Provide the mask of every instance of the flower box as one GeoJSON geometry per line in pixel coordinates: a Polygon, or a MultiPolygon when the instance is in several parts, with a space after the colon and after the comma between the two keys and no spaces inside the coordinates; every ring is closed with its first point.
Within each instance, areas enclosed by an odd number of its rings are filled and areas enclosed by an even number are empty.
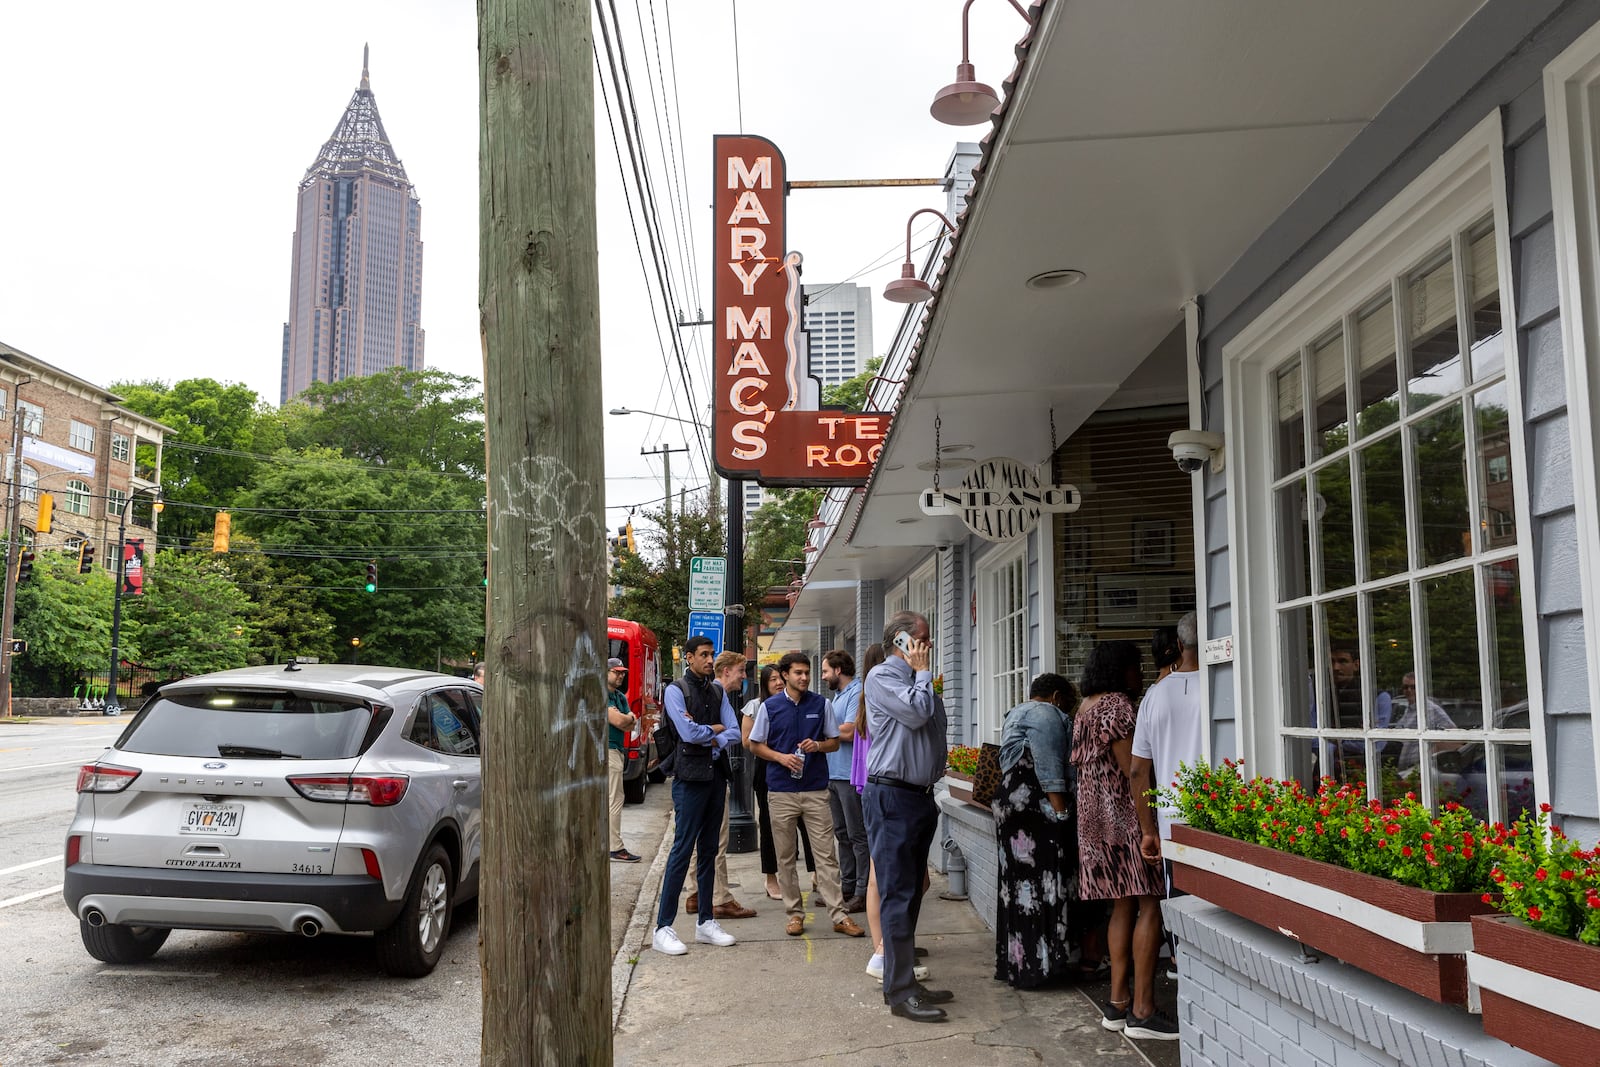
{"type": "Polygon", "coordinates": [[[944,777],[952,798],[972,803],[972,791],[973,780],[971,776],[947,768],[944,777]]]}
{"type": "Polygon", "coordinates": [[[1485,1033],[1566,1067],[1592,1067],[1600,1047],[1600,948],[1536,930],[1510,915],[1479,915],[1472,918],[1474,945],[1468,957],[1469,978],[1478,987],[1485,1033]]]}
{"type": "Polygon", "coordinates": [[[1468,991],[1465,956],[1473,947],[1471,916],[1492,910],[1479,894],[1432,892],[1289,853],[1175,824],[1164,854],[1174,863],[1174,886],[1436,1002],[1465,1005],[1468,991]]]}

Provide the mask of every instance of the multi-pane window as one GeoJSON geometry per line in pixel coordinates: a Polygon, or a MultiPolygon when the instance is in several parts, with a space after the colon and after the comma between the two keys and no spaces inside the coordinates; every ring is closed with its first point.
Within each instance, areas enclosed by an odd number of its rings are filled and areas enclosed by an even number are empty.
{"type": "Polygon", "coordinates": [[[67,482],[63,500],[64,510],[75,515],[86,516],[90,515],[90,497],[91,487],[86,483],[80,480],[75,479],[67,482]]]}
{"type": "Polygon", "coordinates": [[[1284,666],[1279,729],[1287,776],[1366,782],[1371,795],[1388,799],[1412,790],[1433,806],[1456,800],[1485,818],[1510,820],[1533,805],[1534,788],[1516,524],[1505,352],[1494,229],[1488,220],[1450,237],[1416,268],[1385,280],[1274,369],[1269,393],[1275,404],[1274,509],[1279,653],[1284,666]]]}
{"type": "Polygon", "coordinates": [[[69,424],[69,444],[74,448],[85,451],[93,451],[95,428],[74,418],[69,424]]]}
{"type": "Polygon", "coordinates": [[[111,444],[111,459],[121,462],[127,462],[131,453],[129,436],[113,432],[111,444]]]}
{"type": "Polygon", "coordinates": [[[1005,712],[1025,700],[1029,689],[1027,631],[1028,598],[1025,552],[1019,551],[997,565],[982,572],[980,582],[986,624],[984,666],[989,678],[987,707],[981,710],[989,731],[983,740],[997,740],[1005,712]]]}
{"type": "Polygon", "coordinates": [[[107,488],[107,514],[111,516],[121,516],[127,504],[128,493],[115,487],[107,488]]]}
{"type": "Polygon", "coordinates": [[[44,409],[38,405],[19,399],[17,403],[17,417],[22,425],[22,432],[34,436],[38,436],[43,433],[44,419],[44,409]]]}
{"type": "Polygon", "coordinates": [[[941,672],[939,641],[940,625],[938,583],[938,562],[936,556],[907,578],[907,601],[908,609],[916,612],[928,619],[930,626],[930,668],[937,677],[941,672]]]}
{"type": "Polygon", "coordinates": [[[19,492],[22,500],[29,503],[38,503],[38,492],[37,485],[39,478],[38,471],[30,465],[24,463],[21,468],[21,476],[19,482],[19,492]]]}

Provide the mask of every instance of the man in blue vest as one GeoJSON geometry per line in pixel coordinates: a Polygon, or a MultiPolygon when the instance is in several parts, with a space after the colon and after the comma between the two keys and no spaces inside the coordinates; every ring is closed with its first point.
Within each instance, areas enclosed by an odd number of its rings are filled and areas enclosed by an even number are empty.
{"type": "Polygon", "coordinates": [[[725,932],[712,914],[716,860],[729,773],[729,760],[725,750],[741,739],[738,724],[724,690],[712,680],[715,646],[708,637],[696,635],[683,645],[687,666],[684,676],[666,689],[663,699],[664,711],[679,737],[672,789],[676,826],[663,881],[652,948],[667,955],[683,955],[687,950],[672,926],[692,852],[697,854],[698,918],[695,941],[720,946],[732,946],[737,939],[725,932]]]}
{"type": "Polygon", "coordinates": [[[824,755],[839,748],[839,731],[827,700],[809,689],[811,666],[807,655],[792,651],[781,658],[777,668],[786,688],[766,701],[757,713],[749,737],[751,753],[766,762],[769,810],[778,864],[778,880],[787,913],[786,934],[797,937],[804,933],[804,908],[796,872],[798,826],[803,818],[812,844],[816,868],[818,901],[830,911],[835,932],[857,938],[866,933],[846,912],[841,894],[829,800],[828,767],[824,755]]]}

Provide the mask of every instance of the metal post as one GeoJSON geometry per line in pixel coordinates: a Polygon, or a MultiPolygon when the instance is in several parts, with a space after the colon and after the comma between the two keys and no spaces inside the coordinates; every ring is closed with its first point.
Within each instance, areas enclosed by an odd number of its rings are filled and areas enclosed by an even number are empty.
{"type": "MultiPolygon", "coordinates": [[[[738,610],[728,610],[724,620],[725,647],[746,653],[743,596],[743,481],[731,478],[727,482],[727,553],[725,603],[738,610]]],[[[742,854],[756,850],[758,846],[753,787],[756,760],[738,746],[729,751],[740,753],[730,786],[729,836],[728,852],[742,854]]]]}
{"type": "Polygon", "coordinates": [[[125,553],[127,516],[132,507],[135,496],[131,494],[124,502],[120,518],[118,544],[116,551],[115,576],[111,638],[111,659],[108,692],[103,714],[107,716],[120,715],[122,708],[118,694],[120,652],[119,648],[121,603],[125,574],[125,553]]]}
{"type": "MultiPolygon", "coordinates": [[[[11,682],[13,659],[11,648],[15,610],[17,561],[19,552],[21,457],[21,409],[14,406],[11,412],[13,429],[10,458],[12,468],[7,483],[7,544],[5,559],[3,614],[0,618],[0,715],[11,717],[11,682]]],[[[13,392],[20,392],[21,381],[13,386],[13,392]]]]}

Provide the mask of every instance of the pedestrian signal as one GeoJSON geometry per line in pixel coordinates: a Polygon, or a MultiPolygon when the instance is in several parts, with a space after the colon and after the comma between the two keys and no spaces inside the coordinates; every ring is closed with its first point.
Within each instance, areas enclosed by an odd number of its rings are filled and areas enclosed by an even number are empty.
{"type": "Polygon", "coordinates": [[[32,549],[24,547],[19,556],[17,575],[18,583],[28,580],[31,576],[34,566],[36,555],[32,549]]]}
{"type": "Polygon", "coordinates": [[[78,573],[83,574],[90,573],[94,566],[95,554],[95,547],[92,541],[84,540],[79,547],[79,562],[78,573]]]}
{"type": "Polygon", "coordinates": [[[377,587],[378,570],[376,562],[372,561],[366,565],[366,574],[365,591],[369,593],[375,592],[377,587]]]}

